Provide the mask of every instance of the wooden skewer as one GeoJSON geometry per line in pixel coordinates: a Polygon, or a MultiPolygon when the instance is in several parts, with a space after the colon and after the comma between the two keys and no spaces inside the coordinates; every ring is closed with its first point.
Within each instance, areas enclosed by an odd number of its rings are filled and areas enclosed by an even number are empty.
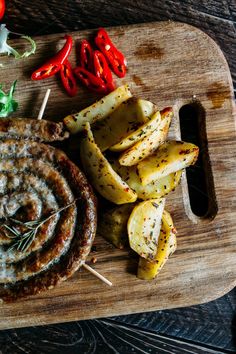
{"type": "MultiPolygon", "coordinates": [[[[88,265],[84,263],[83,262],[83,267],[91,273],[102,281],[106,284],[110,286],[112,286],[112,283],[107,279],[88,265]]],[[[39,113],[37,119],[40,120],[42,119],[44,113],[48,100],[51,90],[52,89],[47,89],[46,93],[43,100],[39,113]]]]}
{"type": "Polygon", "coordinates": [[[112,286],[112,282],[111,282],[99,273],[93,269],[93,268],[88,265],[84,263],[83,266],[83,267],[94,275],[98,278],[105,283],[110,286],[112,286]]]}
{"type": "Polygon", "coordinates": [[[42,119],[47,103],[51,90],[52,89],[47,89],[47,90],[45,95],[41,106],[40,109],[37,119],[40,120],[42,119]]]}

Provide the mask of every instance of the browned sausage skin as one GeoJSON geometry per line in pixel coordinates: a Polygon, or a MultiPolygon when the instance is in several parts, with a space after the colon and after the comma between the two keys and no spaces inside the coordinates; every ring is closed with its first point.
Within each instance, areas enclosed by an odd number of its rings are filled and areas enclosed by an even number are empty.
{"type": "Polygon", "coordinates": [[[48,142],[59,141],[63,140],[69,137],[69,132],[65,128],[64,124],[61,122],[57,123],[52,121],[31,119],[29,118],[2,118],[0,121],[0,139],[3,138],[28,139],[32,140],[48,142]]]}

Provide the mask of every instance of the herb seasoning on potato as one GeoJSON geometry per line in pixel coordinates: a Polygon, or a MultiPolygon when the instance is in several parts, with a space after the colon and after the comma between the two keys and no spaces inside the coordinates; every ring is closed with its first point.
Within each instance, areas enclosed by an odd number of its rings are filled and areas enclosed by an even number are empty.
{"type": "Polygon", "coordinates": [[[75,133],[84,129],[85,136],[82,140],[80,152],[85,174],[87,174],[93,186],[102,197],[115,204],[124,204],[118,207],[112,208],[101,215],[98,231],[102,235],[116,247],[120,249],[126,247],[128,242],[130,247],[140,256],[137,273],[137,278],[144,280],[150,280],[155,278],[171,255],[176,249],[176,232],[171,215],[164,208],[166,195],[174,190],[180,182],[182,173],[185,168],[195,163],[198,157],[199,150],[197,146],[191,143],[180,141],[167,140],[168,132],[173,116],[173,110],[170,106],[159,111],[154,103],[141,99],[133,97],[127,86],[122,86],[111,93],[93,105],[73,116],[69,116],[64,120],[71,132],[75,133]],[[115,101],[116,105],[110,103],[115,101]]]}

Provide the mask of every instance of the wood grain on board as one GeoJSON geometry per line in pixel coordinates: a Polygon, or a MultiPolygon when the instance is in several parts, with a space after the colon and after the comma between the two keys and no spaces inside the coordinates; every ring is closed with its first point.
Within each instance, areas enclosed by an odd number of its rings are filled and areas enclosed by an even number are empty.
{"type": "MultiPolygon", "coordinates": [[[[204,109],[205,113],[209,158],[214,180],[214,192],[218,211],[214,218],[193,219],[186,196],[186,181],[167,197],[167,208],[172,214],[178,233],[178,247],[176,252],[167,263],[158,277],[152,282],[140,281],[135,276],[138,258],[130,255],[128,250],[117,250],[100,237],[95,239],[96,253],[91,253],[99,260],[93,267],[113,282],[114,286],[109,288],[84,270],[79,271],[69,280],[54,289],[33,297],[11,304],[2,305],[0,315],[0,328],[19,327],[123,314],[184,306],[205,302],[217,298],[231,289],[235,284],[236,261],[235,257],[236,245],[235,235],[236,225],[236,164],[235,153],[236,145],[233,94],[232,84],[228,66],[218,46],[206,35],[197,29],[184,24],[167,22],[133,26],[112,28],[108,30],[117,45],[126,55],[129,65],[128,73],[125,79],[117,80],[117,85],[128,82],[134,95],[154,101],[161,108],[172,105],[176,111],[170,134],[171,137],[179,137],[178,111],[181,106],[195,102],[200,103],[204,109]]],[[[38,46],[37,54],[24,61],[15,61],[11,58],[2,59],[5,74],[4,81],[10,84],[14,79],[18,79],[16,97],[21,104],[16,116],[36,117],[46,89],[50,87],[52,91],[45,115],[48,119],[60,120],[69,113],[79,110],[94,101],[96,97],[81,88],[77,97],[71,99],[64,94],[59,81],[54,78],[39,82],[32,82],[29,78],[31,71],[53,53],[63,41],[58,43],[58,34],[35,38],[38,46]]],[[[72,34],[76,42],[91,35],[91,30],[72,34]]],[[[74,52],[72,62],[76,61],[74,52]]]]}

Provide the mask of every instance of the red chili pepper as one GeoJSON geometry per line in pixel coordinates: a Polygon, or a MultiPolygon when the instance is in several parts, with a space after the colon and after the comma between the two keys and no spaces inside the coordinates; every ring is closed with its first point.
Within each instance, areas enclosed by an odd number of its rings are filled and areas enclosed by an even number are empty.
{"type": "Polygon", "coordinates": [[[5,0],[0,0],[0,21],[3,17],[5,12],[5,0]]]}
{"type": "Polygon", "coordinates": [[[107,88],[107,94],[115,89],[115,85],[113,79],[111,71],[104,56],[99,50],[95,50],[94,53],[94,67],[95,75],[103,80],[107,88]]]}
{"type": "Polygon", "coordinates": [[[91,72],[93,72],[93,50],[89,42],[85,39],[83,40],[82,40],[80,48],[80,66],[81,66],[85,69],[91,72]]]}
{"type": "Polygon", "coordinates": [[[68,94],[68,95],[72,97],[76,95],[78,90],[75,77],[74,76],[72,68],[70,63],[67,59],[62,66],[60,70],[60,74],[63,85],[68,94]]]}
{"type": "Polygon", "coordinates": [[[75,74],[84,85],[89,89],[96,92],[101,93],[105,93],[107,92],[107,88],[105,84],[101,78],[97,77],[93,74],[91,73],[87,70],[82,67],[78,67],[74,69],[74,72],[75,74]]]}
{"type": "Polygon", "coordinates": [[[119,51],[118,50],[112,42],[104,28],[100,28],[95,38],[95,42],[98,47],[104,55],[113,71],[117,76],[121,78],[125,76],[126,72],[126,60],[123,54],[119,51]]]}
{"type": "Polygon", "coordinates": [[[73,42],[72,37],[68,35],[65,35],[66,42],[62,49],[53,57],[44,64],[31,75],[32,80],[39,80],[48,78],[54,75],[59,71],[60,71],[62,64],[65,62],[69,55],[71,51],[73,42]]]}

